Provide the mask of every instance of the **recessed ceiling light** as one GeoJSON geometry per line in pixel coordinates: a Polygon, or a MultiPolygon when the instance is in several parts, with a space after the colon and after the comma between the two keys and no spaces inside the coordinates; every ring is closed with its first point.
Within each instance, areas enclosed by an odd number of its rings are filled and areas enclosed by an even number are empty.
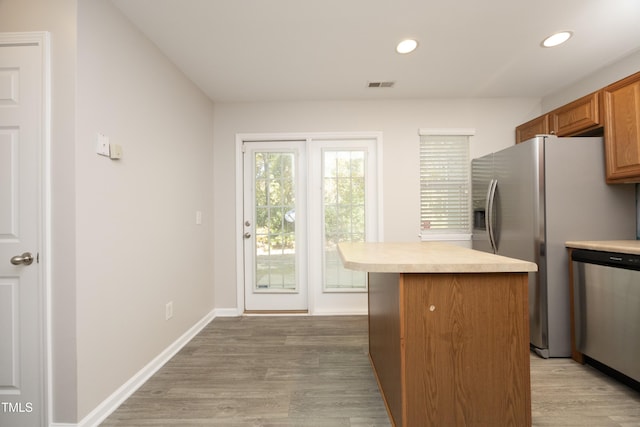
{"type": "Polygon", "coordinates": [[[409,39],[401,41],[398,45],[397,44],[396,51],[401,54],[406,54],[411,52],[415,50],[418,44],[416,40],[410,39],[409,39]]]}
{"type": "Polygon", "coordinates": [[[572,32],[568,31],[563,31],[554,34],[546,38],[542,43],[542,47],[553,47],[561,44],[565,42],[572,36],[572,32]]]}

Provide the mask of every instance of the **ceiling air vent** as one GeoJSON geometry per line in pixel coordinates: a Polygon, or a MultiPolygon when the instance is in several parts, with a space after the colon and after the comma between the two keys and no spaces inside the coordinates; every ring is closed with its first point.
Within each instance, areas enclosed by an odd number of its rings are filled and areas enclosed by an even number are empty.
{"type": "Polygon", "coordinates": [[[369,88],[389,88],[394,86],[395,82],[391,81],[382,81],[378,82],[369,82],[368,85],[369,88]]]}

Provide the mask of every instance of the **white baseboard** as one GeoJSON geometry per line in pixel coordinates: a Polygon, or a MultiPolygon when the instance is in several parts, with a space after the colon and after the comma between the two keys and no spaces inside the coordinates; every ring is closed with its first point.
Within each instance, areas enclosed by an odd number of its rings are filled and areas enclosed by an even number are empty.
{"type": "Polygon", "coordinates": [[[366,307],[363,309],[352,309],[328,310],[317,310],[312,313],[301,313],[297,314],[289,313],[268,313],[264,314],[260,313],[255,313],[245,314],[236,308],[220,308],[214,310],[215,317],[237,317],[245,315],[249,317],[256,316],[307,316],[311,315],[318,316],[355,316],[368,315],[368,310],[366,307]]]}
{"type": "Polygon", "coordinates": [[[243,316],[252,317],[290,317],[319,316],[368,316],[368,310],[355,310],[340,310],[336,311],[324,310],[318,310],[311,313],[275,313],[269,312],[261,313],[259,312],[255,313],[249,313],[243,314],[243,316]]]}
{"type": "Polygon", "coordinates": [[[192,339],[208,324],[218,315],[217,310],[213,310],[205,316],[131,378],[98,406],[82,420],[77,424],[72,424],[50,423],[49,427],[93,427],[98,425],[108,417],[113,412],[167,362],[192,339]]]}
{"type": "Polygon", "coordinates": [[[354,309],[352,310],[333,311],[327,310],[318,310],[313,313],[314,316],[365,316],[369,314],[367,309],[362,310],[354,309]]]}
{"type": "Polygon", "coordinates": [[[237,317],[241,315],[242,313],[236,308],[219,308],[214,310],[215,316],[216,317],[237,317]]]}

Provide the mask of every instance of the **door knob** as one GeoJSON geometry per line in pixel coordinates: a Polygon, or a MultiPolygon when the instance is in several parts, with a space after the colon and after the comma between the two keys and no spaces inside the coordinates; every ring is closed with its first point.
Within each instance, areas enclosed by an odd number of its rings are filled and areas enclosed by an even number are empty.
{"type": "Polygon", "coordinates": [[[245,232],[244,234],[244,238],[247,239],[251,237],[251,233],[249,232],[245,232]]]}
{"type": "Polygon", "coordinates": [[[34,259],[31,253],[30,252],[26,252],[21,255],[12,257],[10,261],[12,265],[22,265],[20,264],[28,265],[32,264],[32,263],[34,259]]]}

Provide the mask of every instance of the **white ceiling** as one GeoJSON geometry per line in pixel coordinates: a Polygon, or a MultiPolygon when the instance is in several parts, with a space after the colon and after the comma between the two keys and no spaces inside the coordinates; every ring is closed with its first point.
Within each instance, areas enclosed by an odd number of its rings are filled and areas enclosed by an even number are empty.
{"type": "Polygon", "coordinates": [[[260,0],[113,0],[114,4],[215,102],[465,97],[542,97],[576,81],[602,67],[640,49],[640,0],[260,0]],[[559,30],[573,30],[574,36],[566,44],[550,49],[539,47],[543,38],[559,30]],[[419,48],[410,55],[398,55],[394,46],[403,38],[416,38],[419,48]],[[395,81],[394,88],[367,89],[368,81],[395,81]]]}

